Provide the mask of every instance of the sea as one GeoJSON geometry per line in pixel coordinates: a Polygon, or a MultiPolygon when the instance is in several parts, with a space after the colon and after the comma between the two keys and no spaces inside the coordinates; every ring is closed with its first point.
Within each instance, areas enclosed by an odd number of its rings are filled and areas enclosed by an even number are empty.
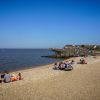
{"type": "Polygon", "coordinates": [[[57,59],[53,58],[43,57],[44,56],[49,56],[54,54],[55,53],[47,49],[0,49],[0,72],[7,71],[14,71],[18,70],[31,68],[40,67],[44,65],[54,63],[59,61],[62,59],[57,59]]]}

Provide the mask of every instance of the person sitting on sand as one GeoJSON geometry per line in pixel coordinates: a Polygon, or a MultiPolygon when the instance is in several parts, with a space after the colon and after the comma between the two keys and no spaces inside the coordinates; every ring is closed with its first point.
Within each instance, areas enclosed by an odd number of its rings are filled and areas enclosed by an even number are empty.
{"type": "Polygon", "coordinates": [[[86,60],[84,58],[83,63],[83,64],[87,64],[86,60]]]}
{"type": "Polygon", "coordinates": [[[64,70],[65,68],[65,63],[61,62],[60,61],[59,68],[60,70],[64,70]]]}
{"type": "Polygon", "coordinates": [[[19,73],[17,78],[19,79],[17,80],[23,80],[21,73],[19,73]]]}
{"type": "Polygon", "coordinates": [[[71,66],[71,61],[66,61],[65,66],[66,64],[66,69],[70,64],[71,66]]]}
{"type": "Polygon", "coordinates": [[[1,77],[0,83],[2,83],[4,79],[5,73],[3,73],[2,72],[1,77]]]}
{"type": "Polygon", "coordinates": [[[7,83],[11,82],[11,76],[6,70],[6,74],[4,76],[4,82],[7,83]]]}
{"type": "Polygon", "coordinates": [[[71,62],[72,65],[76,64],[76,63],[73,59],[71,62]]]}
{"type": "Polygon", "coordinates": [[[54,65],[54,69],[59,69],[58,66],[59,68],[59,63],[55,63],[54,65]]]}
{"type": "Polygon", "coordinates": [[[68,71],[69,71],[73,69],[72,63],[68,61],[66,61],[65,65],[65,69],[63,70],[68,71]]]}
{"type": "Polygon", "coordinates": [[[68,64],[71,64],[71,61],[69,59],[68,64]]]}
{"type": "Polygon", "coordinates": [[[80,59],[80,64],[87,64],[86,60],[83,58],[80,59]]]}
{"type": "Polygon", "coordinates": [[[1,79],[3,79],[5,75],[5,73],[1,74],[1,79]]]}

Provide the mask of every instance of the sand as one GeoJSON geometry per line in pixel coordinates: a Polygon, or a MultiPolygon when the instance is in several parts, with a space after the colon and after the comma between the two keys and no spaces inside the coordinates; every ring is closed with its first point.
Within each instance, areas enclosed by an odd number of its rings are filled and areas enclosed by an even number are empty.
{"type": "MultiPolygon", "coordinates": [[[[92,58],[94,57],[90,57],[86,58],[89,64],[84,65],[78,64],[74,65],[74,70],[70,71],[67,71],[53,70],[53,64],[48,65],[36,68],[35,68],[13,72],[14,74],[18,74],[20,71],[22,74],[24,79],[23,80],[9,83],[1,83],[0,86],[0,100],[100,100],[100,57],[92,58]]],[[[75,61],[79,61],[80,57],[76,57],[78,58],[71,58],[74,59],[75,61]]]]}

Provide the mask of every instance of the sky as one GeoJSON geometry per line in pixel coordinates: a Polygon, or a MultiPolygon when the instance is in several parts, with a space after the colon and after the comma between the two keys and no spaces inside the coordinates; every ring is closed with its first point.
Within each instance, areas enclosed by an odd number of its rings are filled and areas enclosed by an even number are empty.
{"type": "Polygon", "coordinates": [[[55,48],[61,48],[65,45],[70,44],[100,44],[100,0],[0,0],[0,48],[55,48]]]}

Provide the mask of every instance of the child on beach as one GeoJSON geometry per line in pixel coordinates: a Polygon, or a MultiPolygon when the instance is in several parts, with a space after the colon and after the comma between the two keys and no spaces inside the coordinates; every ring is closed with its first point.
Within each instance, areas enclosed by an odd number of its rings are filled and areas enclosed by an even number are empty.
{"type": "Polygon", "coordinates": [[[18,76],[18,80],[23,80],[21,73],[19,73],[18,76]]]}
{"type": "Polygon", "coordinates": [[[54,65],[54,69],[59,69],[58,66],[59,68],[59,63],[55,63],[54,65]]]}

